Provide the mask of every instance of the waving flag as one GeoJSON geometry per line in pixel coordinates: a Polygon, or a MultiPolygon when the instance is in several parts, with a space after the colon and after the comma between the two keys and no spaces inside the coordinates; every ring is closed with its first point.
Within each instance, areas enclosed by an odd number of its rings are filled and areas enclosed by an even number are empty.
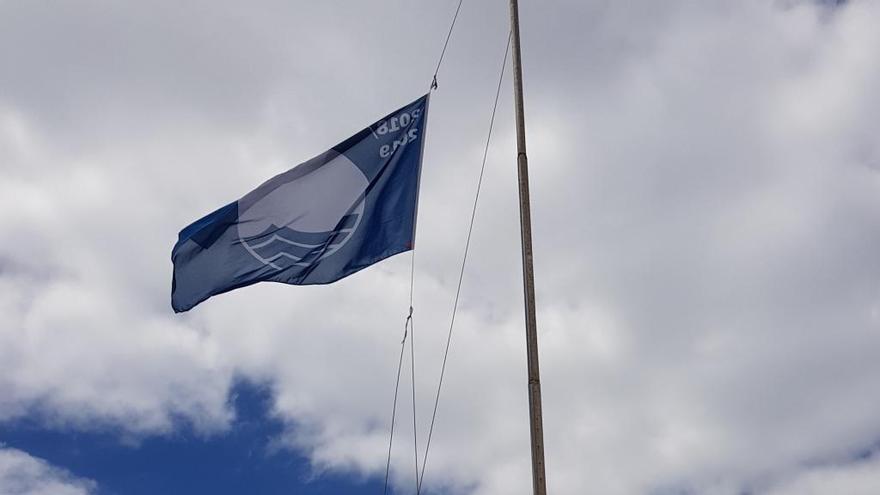
{"type": "Polygon", "coordinates": [[[173,250],[172,308],[177,312],[187,311],[211,296],[263,281],[303,285],[331,283],[390,256],[413,249],[423,139],[428,105],[428,94],[413,102],[390,114],[326,152],[270,179],[237,201],[223,207],[183,229],[173,250]]]}

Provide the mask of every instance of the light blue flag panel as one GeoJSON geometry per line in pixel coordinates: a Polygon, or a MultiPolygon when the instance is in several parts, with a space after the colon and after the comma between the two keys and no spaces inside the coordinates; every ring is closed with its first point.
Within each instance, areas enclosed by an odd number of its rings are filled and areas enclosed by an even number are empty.
{"type": "Polygon", "coordinates": [[[183,229],[173,250],[172,308],[177,312],[187,311],[211,296],[263,281],[302,285],[331,283],[393,255],[413,248],[420,172],[428,99],[426,95],[390,114],[326,152],[270,179],[237,201],[223,207],[183,229]]]}

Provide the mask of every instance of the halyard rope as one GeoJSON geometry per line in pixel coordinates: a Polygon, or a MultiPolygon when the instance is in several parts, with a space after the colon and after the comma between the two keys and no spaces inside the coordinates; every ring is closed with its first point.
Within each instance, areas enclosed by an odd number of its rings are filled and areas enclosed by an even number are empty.
{"type": "Polygon", "coordinates": [[[510,47],[511,34],[509,34],[500,73],[490,120],[488,134],[484,150],[468,231],[455,295],[453,307],[441,369],[428,436],[426,443],[424,456],[421,467],[421,473],[418,479],[416,494],[420,493],[424,476],[433,431],[436,419],[439,402],[451,341],[468,253],[484,175],[500,93],[510,47]]]}
{"type": "MultiPolygon", "coordinates": [[[[511,37],[509,33],[503,59],[494,101],[475,194],[455,296],[441,368],[423,460],[419,471],[416,412],[415,367],[413,301],[416,246],[413,245],[410,270],[409,313],[406,318],[403,338],[401,344],[394,394],[383,494],[387,495],[397,402],[405,346],[408,334],[410,339],[413,427],[416,479],[416,495],[421,492],[433,431],[437,415],[444,376],[447,363],[467,258],[479,200],[501,89],[509,53],[511,37]]],[[[437,77],[462,5],[463,0],[459,0],[436,67],[432,77],[431,90],[437,89],[437,77]]]]}
{"type": "Polygon", "coordinates": [[[436,89],[438,86],[437,81],[437,77],[453,31],[454,27],[462,5],[463,0],[459,0],[458,4],[449,29],[436,67],[432,78],[431,89],[436,89]]]}

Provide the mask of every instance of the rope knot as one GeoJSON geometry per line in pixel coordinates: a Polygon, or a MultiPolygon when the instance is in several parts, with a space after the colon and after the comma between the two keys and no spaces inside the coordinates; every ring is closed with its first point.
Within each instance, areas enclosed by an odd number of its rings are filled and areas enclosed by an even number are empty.
{"type": "Polygon", "coordinates": [[[410,305],[408,314],[405,320],[404,332],[403,337],[401,344],[405,343],[406,339],[407,339],[408,331],[411,325],[413,313],[413,307],[410,305]]]}

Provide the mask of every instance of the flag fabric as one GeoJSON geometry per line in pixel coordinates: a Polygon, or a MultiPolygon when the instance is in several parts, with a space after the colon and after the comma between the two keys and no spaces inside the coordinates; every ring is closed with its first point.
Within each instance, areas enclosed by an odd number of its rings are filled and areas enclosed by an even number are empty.
{"type": "Polygon", "coordinates": [[[175,312],[186,311],[212,296],[263,281],[302,285],[331,283],[393,255],[413,248],[422,152],[429,97],[425,95],[385,117],[329,150],[267,181],[240,199],[217,210],[183,229],[173,250],[172,306],[175,312]]]}

